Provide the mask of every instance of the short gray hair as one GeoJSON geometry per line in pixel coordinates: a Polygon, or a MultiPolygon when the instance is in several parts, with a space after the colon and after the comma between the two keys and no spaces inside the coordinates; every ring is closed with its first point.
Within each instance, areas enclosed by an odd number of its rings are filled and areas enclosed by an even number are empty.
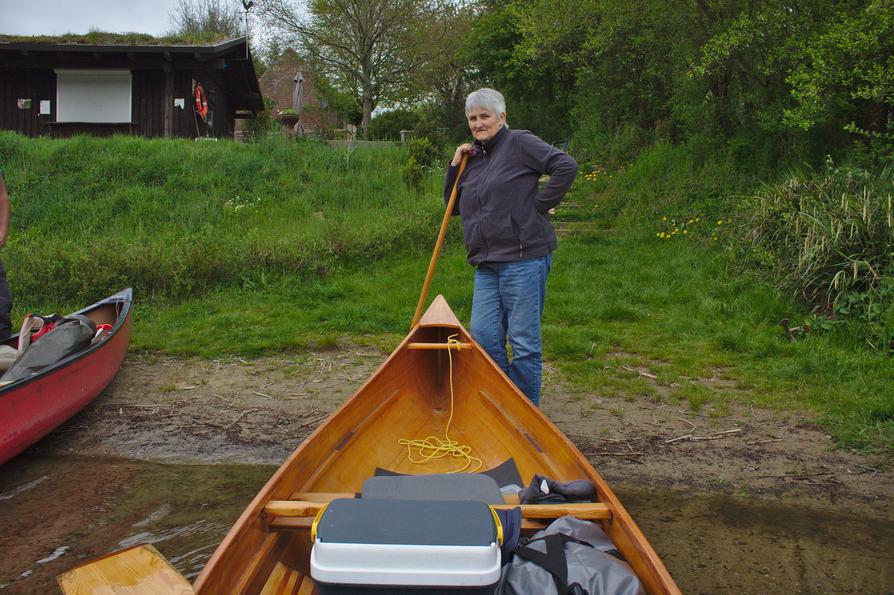
{"type": "Polygon", "coordinates": [[[475,108],[481,108],[493,111],[497,117],[506,111],[504,96],[499,92],[490,88],[481,88],[469,94],[466,100],[465,109],[467,115],[475,108]]]}

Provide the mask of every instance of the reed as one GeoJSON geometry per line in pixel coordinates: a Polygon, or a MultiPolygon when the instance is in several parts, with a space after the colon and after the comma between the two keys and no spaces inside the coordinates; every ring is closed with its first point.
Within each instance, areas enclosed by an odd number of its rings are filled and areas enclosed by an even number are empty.
{"type": "Polygon", "coordinates": [[[752,260],[769,273],[781,289],[813,305],[817,314],[830,322],[847,317],[858,319],[867,325],[866,339],[873,347],[883,350],[894,350],[894,210],[891,205],[894,194],[894,171],[889,167],[876,174],[849,167],[830,166],[822,173],[793,175],[781,183],[763,186],[748,202],[742,226],[744,246],[752,260]]]}

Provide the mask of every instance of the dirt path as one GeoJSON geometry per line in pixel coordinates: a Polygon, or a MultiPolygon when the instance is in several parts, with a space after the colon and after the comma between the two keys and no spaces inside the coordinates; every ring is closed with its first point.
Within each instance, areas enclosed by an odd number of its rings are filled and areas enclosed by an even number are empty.
{"type": "MultiPolygon", "coordinates": [[[[129,355],[116,379],[90,407],[1,471],[0,486],[0,593],[53,592],[55,575],[79,562],[147,537],[189,577],[194,577],[244,506],[272,472],[325,417],[357,389],[386,356],[360,347],[295,356],[223,361],[183,360],[143,354],[129,355]],[[57,506],[57,513],[45,515],[48,506],[57,506]]],[[[686,592],[886,592],[894,586],[894,513],[888,505],[894,492],[894,479],[879,459],[835,449],[830,436],[801,416],[742,406],[693,413],[682,405],[663,405],[646,398],[610,399],[571,390],[555,369],[545,367],[543,410],[581,449],[622,498],[686,592]]],[[[649,370],[631,370],[649,379],[649,370]]]]}

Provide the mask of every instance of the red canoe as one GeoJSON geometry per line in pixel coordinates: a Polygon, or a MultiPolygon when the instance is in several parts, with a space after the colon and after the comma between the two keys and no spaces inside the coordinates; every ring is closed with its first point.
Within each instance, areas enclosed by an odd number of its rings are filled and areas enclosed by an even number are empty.
{"type": "MultiPolygon", "coordinates": [[[[21,379],[0,388],[0,464],[4,463],[20,453],[77,413],[93,400],[111,381],[118,371],[128,347],[131,329],[132,289],[127,289],[74,313],[88,317],[98,324],[112,324],[108,337],[78,353],[64,359],[27,378],[21,379]]],[[[18,345],[17,333],[4,342],[14,348],[18,345]]]]}

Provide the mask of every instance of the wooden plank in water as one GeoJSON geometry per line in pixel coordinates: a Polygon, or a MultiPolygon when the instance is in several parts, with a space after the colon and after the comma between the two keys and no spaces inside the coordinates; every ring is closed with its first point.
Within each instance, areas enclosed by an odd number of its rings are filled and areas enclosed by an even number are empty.
{"type": "Polygon", "coordinates": [[[189,582],[151,545],[139,545],[86,563],[61,574],[57,578],[59,586],[66,595],[113,595],[117,594],[138,595],[155,595],[159,593],[174,595],[190,595],[194,592],[189,582]]]}

